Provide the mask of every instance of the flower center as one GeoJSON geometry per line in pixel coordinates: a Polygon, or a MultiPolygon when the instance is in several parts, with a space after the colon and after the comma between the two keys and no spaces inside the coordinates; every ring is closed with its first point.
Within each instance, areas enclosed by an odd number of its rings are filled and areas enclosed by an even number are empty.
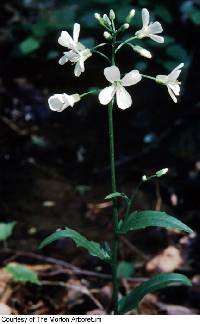
{"type": "Polygon", "coordinates": [[[123,86],[122,85],[122,81],[120,80],[116,80],[118,81],[114,81],[113,83],[116,88],[123,86]]]}

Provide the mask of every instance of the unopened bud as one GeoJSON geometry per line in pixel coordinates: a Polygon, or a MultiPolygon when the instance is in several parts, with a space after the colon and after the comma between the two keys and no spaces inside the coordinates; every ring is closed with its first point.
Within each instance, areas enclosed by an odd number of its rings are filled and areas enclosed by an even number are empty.
{"type": "Polygon", "coordinates": [[[134,17],[136,12],[135,9],[132,9],[129,14],[129,15],[132,19],[134,17]]]}
{"type": "Polygon", "coordinates": [[[156,174],[157,177],[160,177],[164,175],[168,172],[168,168],[164,168],[164,169],[157,171],[156,174]]]}
{"type": "Polygon", "coordinates": [[[150,51],[147,50],[140,46],[137,45],[133,47],[134,51],[135,51],[141,55],[142,56],[150,59],[151,57],[152,59],[152,56],[150,52],[150,51]]]}
{"type": "Polygon", "coordinates": [[[94,16],[98,21],[99,19],[100,21],[101,17],[99,13],[95,13],[94,16]]]}
{"type": "Polygon", "coordinates": [[[146,175],[143,175],[142,177],[142,181],[145,182],[148,180],[146,175]]]}
{"type": "Polygon", "coordinates": [[[136,12],[135,9],[132,9],[129,13],[129,14],[126,19],[127,22],[130,23],[132,19],[135,15],[136,12]]]}
{"type": "Polygon", "coordinates": [[[103,34],[104,38],[108,40],[111,40],[112,38],[111,34],[109,32],[105,31],[103,34]]]}
{"type": "Polygon", "coordinates": [[[111,22],[109,18],[105,13],[103,16],[103,19],[104,23],[110,26],[111,24],[111,22]]]}
{"type": "Polygon", "coordinates": [[[114,13],[113,9],[111,9],[110,12],[109,16],[111,20],[114,20],[115,18],[115,11],[114,13]]]}
{"type": "Polygon", "coordinates": [[[128,29],[130,26],[128,23],[125,23],[123,26],[124,30],[128,29]]]}

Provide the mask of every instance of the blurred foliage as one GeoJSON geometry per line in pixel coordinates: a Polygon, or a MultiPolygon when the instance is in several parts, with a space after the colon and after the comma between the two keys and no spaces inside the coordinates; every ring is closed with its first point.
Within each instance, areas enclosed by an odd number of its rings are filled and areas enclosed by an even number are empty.
{"type": "Polygon", "coordinates": [[[27,282],[39,285],[40,283],[37,273],[31,270],[26,266],[20,264],[14,263],[9,263],[5,268],[6,271],[11,275],[14,282],[27,282]]]}
{"type": "Polygon", "coordinates": [[[4,241],[8,239],[12,234],[15,226],[16,224],[15,220],[14,222],[6,223],[0,223],[0,241],[4,241]]]}

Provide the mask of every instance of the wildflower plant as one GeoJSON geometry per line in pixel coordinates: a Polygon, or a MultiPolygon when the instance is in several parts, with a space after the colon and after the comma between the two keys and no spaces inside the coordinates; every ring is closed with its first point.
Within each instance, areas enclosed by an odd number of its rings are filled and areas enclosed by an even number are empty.
{"type": "MultiPolygon", "coordinates": [[[[189,227],[176,218],[169,215],[164,212],[148,210],[138,211],[134,211],[133,204],[138,190],[142,184],[155,178],[159,179],[168,172],[167,168],[158,171],[150,177],[143,176],[137,188],[130,197],[123,193],[117,191],[115,168],[114,137],[113,124],[113,109],[116,103],[117,107],[123,110],[132,107],[132,98],[129,92],[129,88],[142,81],[143,78],[147,78],[158,84],[166,86],[170,95],[174,102],[178,102],[176,97],[180,95],[180,82],[177,81],[184,63],[182,63],[177,67],[168,75],[158,75],[154,77],[142,74],[136,68],[122,75],[117,64],[116,56],[123,47],[127,46],[136,53],[149,59],[152,57],[151,53],[146,49],[136,44],[138,39],[149,38],[158,43],[164,43],[164,38],[161,34],[163,29],[159,22],[150,22],[150,15],[148,10],[144,8],[142,11],[142,28],[130,37],[124,40],[119,40],[130,26],[135,14],[135,9],[131,10],[125,22],[121,26],[117,26],[116,17],[115,12],[111,9],[109,15],[106,14],[102,15],[95,13],[95,17],[100,26],[104,29],[103,34],[105,41],[90,49],[85,47],[79,40],[80,29],[80,25],[76,23],[73,30],[73,37],[66,31],[62,31],[58,41],[61,46],[67,49],[63,54],[58,63],[62,65],[69,62],[75,65],[74,72],[75,76],[78,77],[85,72],[86,61],[96,54],[100,55],[105,59],[107,64],[104,70],[104,74],[106,81],[105,87],[99,91],[98,96],[100,104],[107,106],[108,112],[109,138],[111,175],[111,193],[104,198],[113,201],[113,237],[111,246],[106,242],[99,243],[89,240],[78,232],[67,227],[63,230],[57,231],[43,240],[39,247],[42,248],[47,245],[56,240],[64,237],[71,238],[77,245],[86,249],[93,256],[97,257],[110,264],[112,271],[112,301],[113,309],[110,311],[116,314],[124,314],[136,307],[141,300],[146,294],[165,287],[176,282],[189,286],[191,285],[190,280],[182,274],[172,273],[162,273],[154,276],[137,287],[127,295],[119,299],[119,286],[117,273],[119,240],[121,235],[125,235],[130,231],[140,230],[152,226],[156,226],[166,228],[173,228],[190,233],[193,232],[189,227]],[[119,198],[125,200],[127,207],[124,217],[119,220],[118,205],[119,198]],[[110,58],[102,50],[105,46],[110,46],[111,50],[110,58]]],[[[51,110],[61,112],[68,107],[72,107],[78,102],[98,90],[92,90],[82,94],[55,94],[49,98],[48,102],[51,110]]]]}

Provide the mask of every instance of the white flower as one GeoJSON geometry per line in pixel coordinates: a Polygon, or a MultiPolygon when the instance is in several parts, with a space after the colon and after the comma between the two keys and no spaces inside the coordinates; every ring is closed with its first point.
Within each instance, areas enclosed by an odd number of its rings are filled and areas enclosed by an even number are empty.
{"type": "Polygon", "coordinates": [[[74,25],[73,34],[73,38],[71,37],[67,31],[62,31],[58,41],[59,44],[71,50],[67,52],[64,52],[64,54],[59,61],[59,64],[62,65],[69,61],[76,65],[74,70],[75,76],[80,77],[81,73],[85,71],[84,63],[92,54],[90,50],[86,48],[83,44],[79,42],[80,25],[76,23],[74,25]]]}
{"type": "Polygon", "coordinates": [[[150,23],[150,19],[149,12],[146,8],[143,8],[142,11],[142,19],[143,25],[142,29],[136,32],[135,35],[140,39],[146,37],[148,37],[155,41],[159,43],[163,43],[164,42],[164,38],[161,36],[155,35],[160,33],[164,30],[163,29],[160,23],[157,21],[153,23],[150,23]]]}
{"type": "Polygon", "coordinates": [[[182,63],[176,67],[169,75],[157,75],[156,77],[156,81],[167,86],[169,94],[175,103],[177,103],[177,98],[175,97],[180,95],[180,84],[182,83],[177,80],[181,72],[181,69],[184,65],[184,63],[182,63]]]}
{"type": "Polygon", "coordinates": [[[51,110],[59,112],[61,112],[65,109],[70,106],[73,107],[76,102],[80,101],[80,97],[79,94],[68,95],[64,93],[62,94],[56,94],[52,96],[48,99],[48,103],[51,110]]]}
{"type": "Polygon", "coordinates": [[[116,93],[117,104],[119,108],[125,110],[123,109],[129,108],[132,104],[132,100],[130,95],[126,90],[124,87],[134,85],[140,81],[142,77],[138,70],[133,70],[127,74],[121,79],[120,76],[120,72],[118,68],[119,67],[113,66],[104,69],[104,74],[106,78],[112,85],[103,89],[100,93],[99,96],[99,100],[102,105],[106,105],[112,100],[116,93]]]}

